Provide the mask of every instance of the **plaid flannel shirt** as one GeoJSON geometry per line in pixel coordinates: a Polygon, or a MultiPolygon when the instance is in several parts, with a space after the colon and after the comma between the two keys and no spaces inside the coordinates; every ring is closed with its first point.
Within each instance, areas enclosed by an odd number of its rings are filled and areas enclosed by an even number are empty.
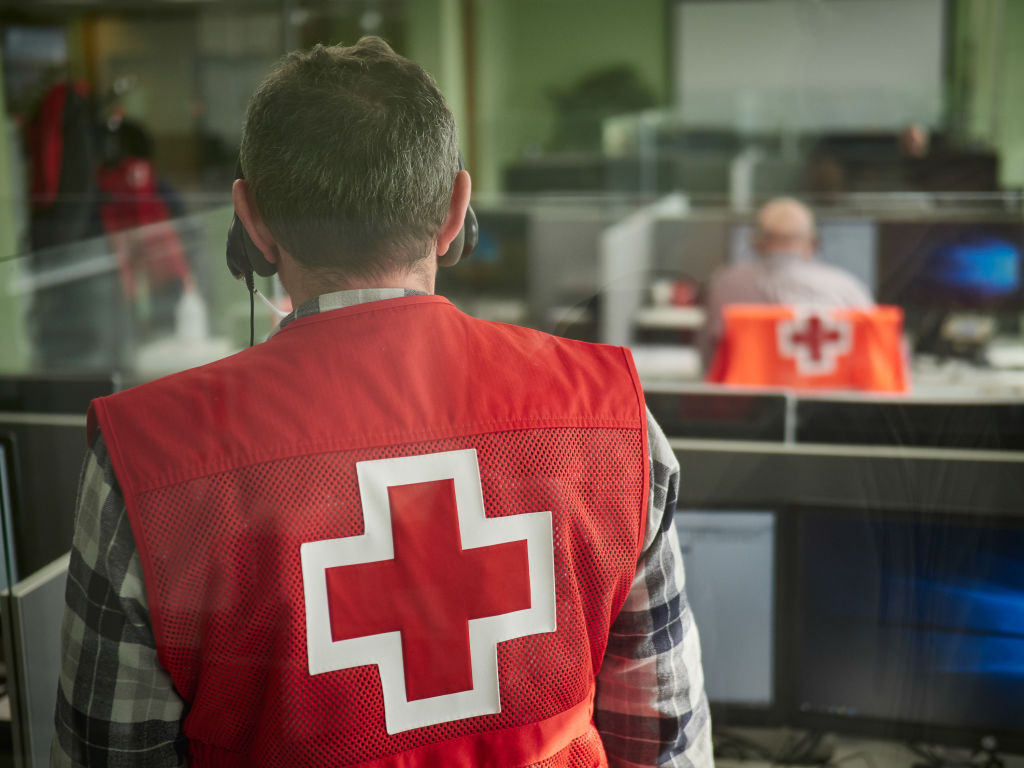
{"type": "MultiPolygon", "coordinates": [[[[50,765],[179,766],[187,762],[188,745],[181,726],[187,707],[159,662],[148,609],[141,564],[119,486],[101,434],[97,435],[87,454],[81,476],[62,630],[62,660],[50,765]]],[[[644,545],[628,600],[612,626],[607,650],[598,678],[594,718],[612,766],[671,766],[681,768],[710,768],[713,764],[708,706],[705,696],[697,630],[685,596],[682,557],[672,522],[680,469],[661,429],[648,412],[651,490],[644,545]]],[[[414,293],[400,289],[342,291],[312,299],[283,320],[281,327],[297,318],[350,305],[414,293]]]]}

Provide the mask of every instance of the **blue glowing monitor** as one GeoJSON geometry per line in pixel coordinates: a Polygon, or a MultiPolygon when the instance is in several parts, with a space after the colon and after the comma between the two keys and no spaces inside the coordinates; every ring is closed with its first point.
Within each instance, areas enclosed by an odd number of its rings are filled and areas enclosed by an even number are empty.
{"type": "Polygon", "coordinates": [[[1024,284],[1022,280],[1022,255],[1024,251],[1024,226],[1019,222],[888,222],[881,227],[879,242],[879,301],[907,307],[953,309],[1016,309],[1024,307],[1024,284]]]}
{"type": "Polygon", "coordinates": [[[938,290],[968,293],[980,299],[996,299],[1012,296],[1020,290],[1020,270],[1021,250],[1020,245],[1001,237],[984,234],[943,244],[930,253],[925,268],[924,278],[938,290]]]}
{"type": "Polygon", "coordinates": [[[830,729],[872,724],[892,735],[940,741],[971,741],[991,733],[1006,746],[1024,743],[1024,521],[937,514],[923,511],[916,514],[815,510],[804,510],[799,514],[797,604],[798,635],[794,644],[797,707],[804,716],[828,716],[830,729]]]}

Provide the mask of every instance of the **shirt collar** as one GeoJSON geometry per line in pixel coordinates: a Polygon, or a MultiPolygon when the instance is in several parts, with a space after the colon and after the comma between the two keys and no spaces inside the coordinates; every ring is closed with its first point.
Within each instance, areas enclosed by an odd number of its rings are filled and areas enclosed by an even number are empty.
{"type": "Polygon", "coordinates": [[[811,261],[805,256],[796,252],[786,251],[778,251],[758,257],[756,261],[764,265],[770,269],[778,268],[790,264],[811,261]]]}
{"type": "Polygon", "coordinates": [[[428,295],[424,291],[402,288],[372,288],[344,290],[321,295],[306,301],[283,318],[275,330],[271,332],[272,336],[295,320],[318,314],[323,312],[375,301],[421,295],[428,295]]]}

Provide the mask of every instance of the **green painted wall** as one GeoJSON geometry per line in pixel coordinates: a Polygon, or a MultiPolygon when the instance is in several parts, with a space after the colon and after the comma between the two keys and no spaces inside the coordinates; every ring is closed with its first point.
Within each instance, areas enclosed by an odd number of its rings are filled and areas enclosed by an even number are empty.
{"type": "Polygon", "coordinates": [[[963,107],[963,114],[955,116],[966,137],[993,145],[1001,154],[1001,176],[1004,187],[1024,187],[1024,3],[1019,0],[959,0],[954,7],[954,108],[963,107]]]}
{"type": "MultiPolygon", "coordinates": [[[[23,309],[23,302],[9,295],[9,285],[17,273],[18,264],[8,259],[16,253],[17,243],[11,188],[11,171],[8,155],[8,127],[6,114],[0,106],[0,373],[22,371],[27,363],[27,350],[25,346],[23,309]]],[[[3,103],[3,78],[0,72],[0,105],[3,103]]]]}
{"type": "MultiPolygon", "coordinates": [[[[8,144],[6,139],[8,128],[7,117],[4,110],[0,109],[0,167],[0,258],[6,257],[14,253],[16,245],[16,236],[12,206],[10,185],[11,171],[8,159],[8,144]]],[[[0,97],[3,93],[3,74],[0,70],[0,97]]],[[[2,46],[0,46],[0,57],[2,57],[2,46]]]]}
{"type": "Polygon", "coordinates": [[[1017,0],[1006,3],[1002,29],[1004,49],[1000,82],[1000,104],[996,120],[996,133],[994,140],[1002,152],[1002,179],[1006,186],[1024,186],[1024,3],[1017,0]]]}
{"type": "Polygon", "coordinates": [[[477,190],[490,193],[499,190],[501,167],[544,145],[554,126],[553,102],[547,95],[552,88],[566,88],[594,70],[622,63],[633,66],[662,103],[668,99],[670,90],[666,24],[667,0],[473,0],[472,8],[475,19],[475,38],[472,42],[476,69],[476,82],[473,96],[477,138],[476,167],[472,169],[477,190]]]}
{"type": "Polygon", "coordinates": [[[461,0],[417,0],[409,5],[407,49],[404,53],[422,66],[433,75],[446,99],[459,127],[463,153],[467,152],[467,146],[465,52],[462,19],[461,0]]]}

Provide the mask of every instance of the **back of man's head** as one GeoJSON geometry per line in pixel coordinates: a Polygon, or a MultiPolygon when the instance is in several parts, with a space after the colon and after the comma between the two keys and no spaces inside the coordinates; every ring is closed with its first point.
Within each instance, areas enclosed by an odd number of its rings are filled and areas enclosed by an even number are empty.
{"type": "Polygon", "coordinates": [[[455,122],[435,82],[421,67],[397,54],[378,37],[365,37],[351,47],[316,45],[311,51],[289,53],[262,82],[249,102],[241,150],[241,165],[257,207],[271,233],[304,268],[369,277],[402,269],[427,256],[447,214],[459,161],[455,122]]]}
{"type": "Polygon", "coordinates": [[[766,203],[758,212],[755,246],[758,253],[767,256],[778,254],[798,255],[808,258],[813,257],[817,245],[814,216],[808,207],[794,198],[776,198],[766,203]]]}

